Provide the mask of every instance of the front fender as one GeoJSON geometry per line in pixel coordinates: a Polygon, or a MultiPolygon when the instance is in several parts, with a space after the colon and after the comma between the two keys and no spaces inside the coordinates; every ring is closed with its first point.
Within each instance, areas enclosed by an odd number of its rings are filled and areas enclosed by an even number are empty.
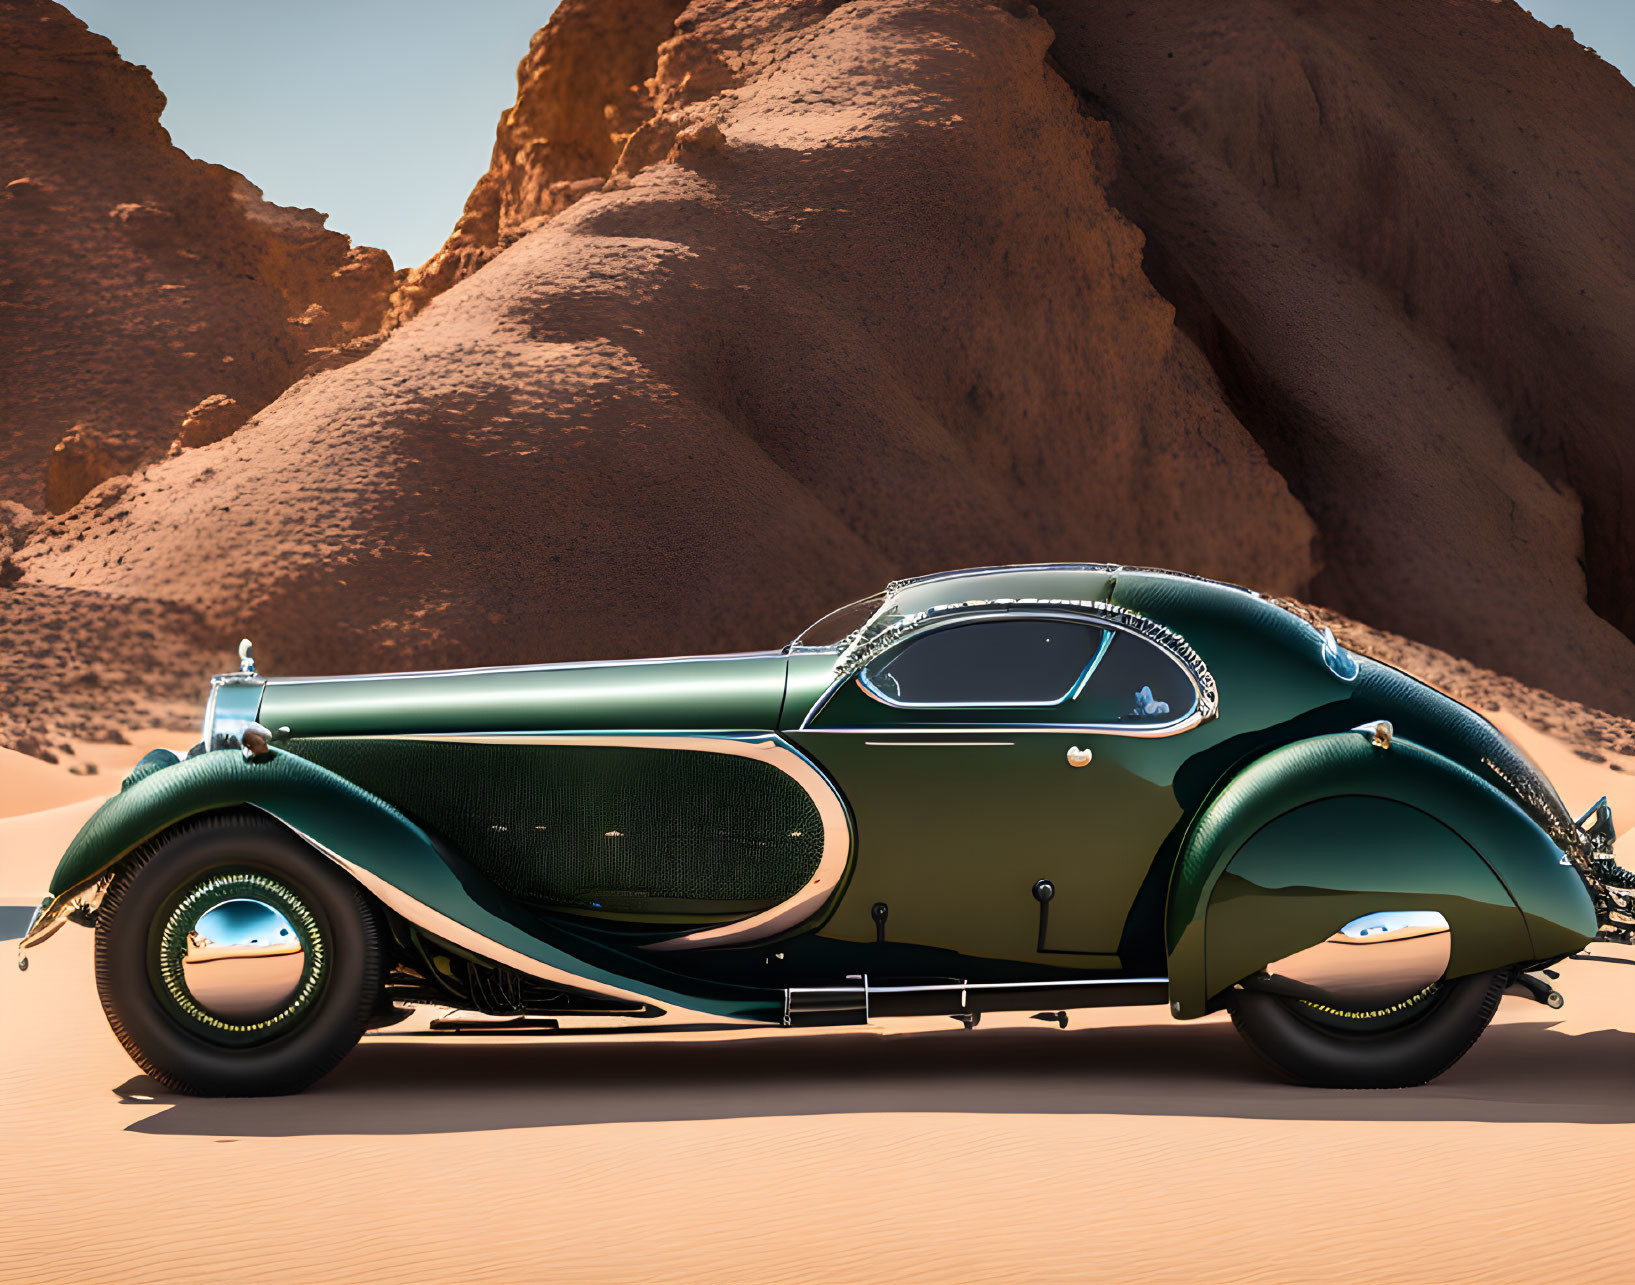
{"type": "Polygon", "coordinates": [[[1172,1010],[1181,1018],[1203,1015],[1219,992],[1286,955],[1321,942],[1351,918],[1377,910],[1436,909],[1446,916],[1453,930],[1450,976],[1573,953],[1596,936],[1595,910],[1581,879],[1546,833],[1513,800],[1466,769],[1416,744],[1397,738],[1381,749],[1365,734],[1343,733],[1309,739],[1271,752],[1241,771],[1197,816],[1182,846],[1171,886],[1167,925],[1172,1010]]]}
{"type": "Polygon", "coordinates": [[[607,951],[562,929],[548,943],[520,923],[489,881],[443,850],[421,827],[387,803],[336,774],[294,754],[276,750],[249,760],[238,750],[217,750],[178,762],[136,780],[98,809],[76,836],[60,861],[51,883],[51,898],[24,947],[44,938],[54,914],[147,841],[193,816],[249,805],[276,818],[346,870],[389,907],[423,929],[495,961],[576,989],[617,998],[700,1010],[720,1016],[763,1021],[781,1019],[781,1007],[762,993],[740,988],[702,996],[668,984],[683,980],[640,963],[627,969],[607,951]],[[558,937],[574,946],[571,952],[554,944],[558,937]]]}

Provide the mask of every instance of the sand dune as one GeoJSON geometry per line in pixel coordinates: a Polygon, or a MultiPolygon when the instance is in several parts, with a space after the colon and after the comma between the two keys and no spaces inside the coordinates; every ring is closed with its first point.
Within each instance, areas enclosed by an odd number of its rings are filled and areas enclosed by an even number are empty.
{"type": "MultiPolygon", "coordinates": [[[[303,1097],[222,1101],[173,1098],[135,1070],[109,1033],[94,996],[88,933],[72,928],[33,955],[27,974],[0,967],[0,1126],[14,1170],[0,1213],[0,1281],[314,1280],[801,1281],[1448,1281],[1621,1280],[1627,1273],[1607,1250],[1626,1223],[1635,1164],[1635,968],[1568,962],[1560,1013],[1514,997],[1470,1056],[1430,1087],[1400,1092],[1325,1092],[1270,1080],[1222,1018],[1175,1024],[1160,1009],[1075,1013],[1066,1032],[1015,1015],[966,1032],[946,1021],[906,1020],[838,1032],[690,1029],[664,1034],[583,1020],[549,1036],[446,1036],[428,1030],[431,1013],[367,1038],[336,1072],[303,1097]]],[[[1,883],[38,885],[89,802],[0,821],[1,883]]],[[[1519,723],[1514,730],[1574,803],[1610,792],[1624,817],[1635,817],[1631,782],[1519,723]]]]}

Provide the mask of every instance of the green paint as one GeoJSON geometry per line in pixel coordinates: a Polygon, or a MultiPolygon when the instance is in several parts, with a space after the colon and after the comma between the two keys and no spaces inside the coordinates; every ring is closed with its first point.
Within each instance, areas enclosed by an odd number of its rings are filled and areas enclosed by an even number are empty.
{"type": "MultiPolygon", "coordinates": [[[[1141,737],[1134,727],[1028,729],[1085,716],[1072,705],[1047,709],[898,711],[836,677],[836,653],[783,653],[339,679],[269,680],[258,717],[337,771],[284,749],[252,763],[230,750],[145,770],[90,820],[65,854],[51,888],[61,898],[184,818],[241,806],[257,807],[447,918],[547,966],[709,1013],[777,1020],[783,989],[847,976],[941,976],[962,959],[990,980],[1170,970],[1172,997],[1184,1017],[1205,1012],[1223,987],[1372,909],[1437,908],[1450,919],[1458,971],[1560,957],[1595,935],[1589,896],[1556,845],[1572,822],[1562,802],[1521,753],[1480,717],[1388,666],[1364,660],[1350,683],[1324,667],[1319,634],[1302,619],[1240,589],[1162,573],[1086,567],[1011,568],[912,583],[888,605],[898,617],[961,602],[1109,601],[1177,632],[1206,662],[1219,696],[1218,716],[1177,734],[1141,737]],[[753,913],[765,898],[725,881],[676,884],[691,906],[642,917],[639,864],[622,871],[614,845],[600,855],[630,905],[525,905],[504,893],[532,886],[505,863],[558,860],[550,846],[520,847],[508,828],[559,784],[561,755],[516,747],[410,756],[437,789],[394,772],[382,738],[457,734],[652,734],[655,746],[685,734],[777,734],[825,772],[846,804],[852,834],[838,891],[769,941],[688,952],[649,952],[641,946],[709,917],[753,913]],[[1389,751],[1349,728],[1383,719],[1397,731],[1389,751]],[[1056,888],[1041,952],[1038,879],[1056,888]],[[321,754],[322,738],[354,738],[352,757],[321,754]],[[1089,766],[1069,766],[1069,748],[1090,749],[1089,766]],[[873,908],[890,907],[883,942],[873,908]]],[[[787,838],[720,821],[681,820],[680,803],[624,779],[642,751],[603,754],[606,799],[575,822],[581,830],[629,795],[650,853],[677,824],[700,827],[702,851],[718,853],[787,838]]],[[[612,846],[613,821],[589,839],[612,846]]],[[[560,888],[584,884],[565,864],[560,888]]]]}

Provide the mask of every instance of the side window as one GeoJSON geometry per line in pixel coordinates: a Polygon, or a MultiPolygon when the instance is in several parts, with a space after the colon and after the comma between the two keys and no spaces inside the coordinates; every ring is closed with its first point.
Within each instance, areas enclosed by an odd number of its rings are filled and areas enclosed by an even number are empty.
{"type": "Polygon", "coordinates": [[[1177,722],[1192,713],[1198,699],[1193,680],[1178,660],[1165,650],[1136,635],[1117,632],[1073,707],[1072,721],[1090,724],[1147,725],[1155,726],[1177,722]]]}
{"type": "Polygon", "coordinates": [[[1077,695],[1106,647],[1109,631],[1088,624],[1054,619],[1018,618],[956,624],[934,629],[865,667],[858,680],[867,693],[891,705],[944,707],[1057,705],[1077,695]]]}

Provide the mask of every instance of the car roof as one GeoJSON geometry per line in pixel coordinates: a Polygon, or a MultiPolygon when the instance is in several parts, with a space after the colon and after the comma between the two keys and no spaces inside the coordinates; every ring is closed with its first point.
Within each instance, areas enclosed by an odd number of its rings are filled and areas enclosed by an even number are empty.
{"type": "MultiPolygon", "coordinates": [[[[907,615],[962,603],[1025,599],[1060,601],[1112,601],[1114,586],[1120,575],[1154,576],[1199,582],[1207,578],[1159,569],[1102,563],[1050,563],[962,569],[896,581],[886,587],[887,602],[894,614],[907,615]]],[[[1217,581],[1207,581],[1237,590],[1241,587],[1217,581]]]]}

